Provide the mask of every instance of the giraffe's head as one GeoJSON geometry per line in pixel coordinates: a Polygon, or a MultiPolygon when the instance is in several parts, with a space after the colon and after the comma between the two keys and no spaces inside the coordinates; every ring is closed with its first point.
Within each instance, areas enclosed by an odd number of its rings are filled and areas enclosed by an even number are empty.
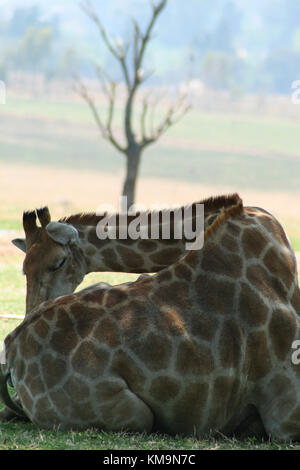
{"type": "Polygon", "coordinates": [[[26,276],[27,285],[26,306],[26,314],[31,312],[35,307],[46,300],[68,294],[73,292],[83,279],[85,272],[84,260],[79,247],[79,238],[77,229],[71,225],[58,222],[52,222],[48,208],[46,207],[36,211],[23,213],[23,226],[25,234],[25,239],[16,239],[11,242],[26,254],[23,266],[23,271],[26,276]],[[41,226],[36,225],[38,216],[41,226]]]}

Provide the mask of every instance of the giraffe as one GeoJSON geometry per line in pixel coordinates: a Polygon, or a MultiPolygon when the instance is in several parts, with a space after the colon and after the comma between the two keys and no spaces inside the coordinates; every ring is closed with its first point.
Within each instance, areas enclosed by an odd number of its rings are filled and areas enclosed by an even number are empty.
{"type": "Polygon", "coordinates": [[[27,417],[39,427],[80,430],[92,427],[107,431],[164,432],[173,435],[195,435],[200,438],[219,432],[230,435],[242,429],[249,432],[249,423],[253,418],[269,436],[282,440],[300,440],[300,368],[291,361],[293,342],[300,338],[300,295],[295,257],[282,228],[269,213],[255,208],[245,210],[241,201],[229,207],[224,202],[218,217],[205,229],[205,242],[202,250],[189,252],[173,264],[150,277],[130,284],[105,288],[92,287],[87,290],[47,301],[39,306],[5,339],[6,361],[1,370],[0,393],[6,405],[27,417]],[[6,382],[10,376],[23,408],[18,408],[7,394],[6,382]]]}
{"type": "MultiPolygon", "coordinates": [[[[26,253],[23,265],[23,270],[26,276],[27,285],[26,304],[26,314],[45,300],[72,293],[82,281],[86,274],[95,272],[156,273],[173,263],[185,254],[187,240],[184,233],[180,239],[175,238],[174,215],[171,211],[169,220],[170,235],[169,239],[164,239],[162,233],[163,211],[158,212],[158,221],[160,225],[159,238],[154,240],[151,236],[151,223],[153,219],[153,211],[147,214],[149,230],[148,239],[119,239],[119,224],[120,216],[117,214],[117,239],[100,240],[97,235],[97,225],[106,216],[98,216],[94,213],[86,214],[78,214],[63,218],[57,222],[51,222],[50,210],[46,207],[37,211],[23,212],[23,226],[25,234],[25,239],[15,239],[12,243],[26,253]],[[36,220],[37,216],[42,227],[37,227],[36,220]]],[[[205,217],[211,221],[219,205],[219,201],[228,205],[236,203],[239,198],[238,194],[232,194],[225,199],[221,196],[194,203],[190,207],[194,222],[197,215],[197,204],[204,204],[205,217]]],[[[128,216],[128,226],[136,217],[128,216]]],[[[188,208],[186,206],[178,209],[183,212],[188,208]]]]}

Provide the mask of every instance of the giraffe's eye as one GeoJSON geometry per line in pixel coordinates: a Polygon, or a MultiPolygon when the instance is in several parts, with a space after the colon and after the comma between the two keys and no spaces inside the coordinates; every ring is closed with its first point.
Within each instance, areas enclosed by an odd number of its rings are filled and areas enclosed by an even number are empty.
{"type": "Polygon", "coordinates": [[[50,271],[56,271],[60,269],[65,263],[67,258],[64,258],[58,261],[52,266],[50,267],[50,271]]]}

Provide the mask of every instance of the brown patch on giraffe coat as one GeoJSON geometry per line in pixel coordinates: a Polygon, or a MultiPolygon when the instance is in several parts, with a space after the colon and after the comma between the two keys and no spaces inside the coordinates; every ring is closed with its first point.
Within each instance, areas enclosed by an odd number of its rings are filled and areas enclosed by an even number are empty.
{"type": "Polygon", "coordinates": [[[182,250],[181,250],[177,248],[169,248],[160,251],[150,256],[150,260],[154,263],[160,265],[168,266],[172,264],[177,261],[179,257],[183,254],[182,250]]]}
{"type": "Polygon", "coordinates": [[[144,260],[142,256],[134,251],[123,246],[117,246],[117,250],[126,266],[133,269],[142,269],[144,265],[144,260]]]}
{"type": "Polygon", "coordinates": [[[284,283],[289,290],[291,285],[295,278],[295,268],[294,261],[290,254],[285,254],[283,256],[277,252],[279,251],[272,247],[268,251],[265,256],[263,260],[264,264],[271,274],[279,277],[284,283]]]}
{"type": "Polygon", "coordinates": [[[162,282],[166,282],[171,281],[173,276],[171,271],[167,269],[163,269],[159,274],[159,281],[162,282]]]}
{"type": "Polygon", "coordinates": [[[128,299],[127,298],[127,292],[126,292],[122,289],[118,287],[114,287],[107,291],[105,306],[108,308],[112,308],[123,302],[128,299]]]}
{"type": "Polygon", "coordinates": [[[121,380],[115,381],[108,380],[104,380],[100,382],[102,383],[97,384],[94,392],[96,400],[97,400],[101,403],[104,401],[111,400],[116,395],[126,388],[126,384],[120,381],[121,380]]]}
{"type": "Polygon", "coordinates": [[[269,326],[269,332],[275,352],[279,360],[285,360],[287,355],[291,353],[291,346],[294,340],[297,329],[297,325],[296,320],[292,312],[286,309],[276,308],[272,313],[271,320],[269,326]]]}
{"type": "Polygon", "coordinates": [[[100,346],[96,346],[92,341],[84,340],[80,345],[74,354],[71,361],[73,369],[78,373],[86,377],[91,379],[95,379],[101,376],[104,372],[108,365],[110,357],[110,354],[106,348],[100,346]]]}
{"type": "Polygon", "coordinates": [[[276,220],[270,215],[264,214],[259,216],[259,221],[279,244],[284,244],[285,246],[289,246],[289,243],[283,229],[277,220],[276,220]]]}
{"type": "Polygon", "coordinates": [[[61,425],[61,419],[54,409],[50,404],[50,400],[46,397],[42,397],[37,400],[35,407],[36,411],[32,419],[34,423],[46,429],[52,428],[57,425],[61,425]]]}
{"type": "Polygon", "coordinates": [[[173,416],[172,421],[172,428],[175,428],[177,433],[187,433],[189,434],[194,432],[196,425],[198,428],[201,424],[204,410],[206,410],[209,387],[207,383],[192,383],[187,385],[182,396],[174,405],[172,409],[173,416]]]}
{"type": "Polygon", "coordinates": [[[137,393],[142,392],[146,381],[146,377],[144,373],[131,356],[129,356],[125,351],[119,350],[114,354],[112,364],[112,370],[116,371],[117,374],[124,378],[124,379],[128,384],[130,389],[135,391],[137,393]]]}
{"type": "Polygon", "coordinates": [[[72,401],[77,402],[87,401],[89,397],[90,391],[89,393],[89,388],[83,380],[76,376],[72,375],[65,384],[64,383],[63,389],[72,401]]]}
{"type": "MultiPolygon", "coordinates": [[[[76,294],[70,294],[72,295],[68,295],[60,297],[57,299],[55,299],[55,306],[63,306],[67,305],[67,306],[71,304],[72,302],[76,300],[77,296],[76,294]]],[[[48,320],[52,320],[52,318],[47,318],[48,320]]],[[[45,317],[45,313],[43,316],[45,317]]]]}
{"type": "Polygon", "coordinates": [[[286,292],[282,285],[280,281],[277,277],[270,274],[260,264],[256,263],[248,267],[246,274],[247,278],[252,285],[261,293],[268,299],[272,301],[279,301],[283,298],[286,299],[286,292]]]}
{"type": "Polygon", "coordinates": [[[194,251],[192,252],[193,256],[192,257],[189,251],[189,254],[184,258],[184,262],[194,270],[194,269],[198,268],[200,259],[200,254],[198,251],[194,251]]]}
{"type": "Polygon", "coordinates": [[[245,320],[250,326],[258,326],[263,325],[267,321],[268,315],[268,309],[267,305],[263,302],[257,292],[255,292],[247,283],[241,282],[241,289],[239,299],[239,307],[238,307],[241,318],[245,320]]]}
{"type": "MultiPolygon", "coordinates": [[[[128,400],[128,390],[127,393],[121,392],[119,395],[118,400],[114,403],[113,407],[113,411],[114,417],[118,417],[118,422],[117,426],[120,428],[121,424],[126,428],[127,423],[130,423],[135,418],[136,408],[131,396],[128,400]]],[[[108,404],[101,407],[101,412],[104,422],[110,424],[112,420],[112,405],[108,403],[108,404]]],[[[130,396],[132,391],[129,391],[130,396]]],[[[137,399],[137,397],[134,398],[137,399]]]]}
{"type": "Polygon", "coordinates": [[[63,355],[68,356],[72,350],[76,347],[78,343],[78,339],[74,331],[73,325],[71,330],[61,328],[59,329],[55,329],[50,341],[50,346],[54,351],[63,355]]]}
{"type": "Polygon", "coordinates": [[[213,371],[214,367],[214,359],[209,348],[205,346],[197,344],[190,340],[186,339],[179,344],[177,351],[176,358],[176,371],[184,377],[187,375],[193,375],[198,377],[201,375],[208,375],[213,371]]]}
{"type": "Polygon", "coordinates": [[[151,240],[141,240],[138,244],[138,249],[144,253],[150,253],[154,251],[158,248],[158,246],[156,242],[151,240]]]}
{"type": "Polygon", "coordinates": [[[100,322],[93,334],[94,338],[101,344],[103,343],[109,346],[110,347],[117,347],[120,343],[120,334],[117,327],[116,323],[109,318],[106,318],[100,322]]]}
{"type": "Polygon", "coordinates": [[[179,382],[175,379],[171,377],[167,376],[160,376],[152,380],[151,386],[149,390],[150,395],[159,403],[165,403],[175,398],[178,394],[181,386],[179,382]]]}
{"type": "MultiPolygon", "coordinates": [[[[43,318],[48,321],[52,321],[54,318],[56,314],[56,311],[52,308],[50,308],[43,312],[43,318]]],[[[57,301],[56,300],[56,304],[62,303],[66,303],[67,299],[66,299],[63,297],[57,301]]]]}
{"type": "Polygon", "coordinates": [[[20,399],[22,406],[29,411],[31,410],[33,405],[33,401],[29,394],[28,393],[24,385],[22,384],[21,383],[18,387],[18,396],[20,399]]]}
{"type": "Polygon", "coordinates": [[[272,367],[272,362],[269,351],[267,341],[266,335],[264,331],[258,331],[256,332],[249,333],[247,341],[245,363],[248,370],[248,379],[251,381],[255,381],[260,379],[264,377],[268,374],[272,367]]]}
{"type": "Polygon", "coordinates": [[[148,369],[156,371],[162,370],[167,368],[169,364],[171,358],[172,350],[172,345],[170,340],[164,335],[158,333],[150,332],[145,338],[141,339],[139,337],[133,338],[130,344],[130,348],[135,355],[142,361],[148,369]]]}
{"type": "Polygon", "coordinates": [[[234,253],[229,255],[224,252],[214,243],[209,243],[204,250],[202,262],[202,269],[209,273],[218,274],[232,278],[237,278],[241,277],[242,273],[243,265],[242,258],[234,253]]]}
{"type": "Polygon", "coordinates": [[[248,258],[249,257],[253,257],[258,258],[261,254],[263,250],[267,245],[268,241],[263,233],[259,229],[255,228],[248,228],[243,231],[241,242],[242,240],[242,247],[248,258]]]}
{"type": "Polygon", "coordinates": [[[74,329],[74,324],[70,316],[66,313],[64,309],[60,308],[58,311],[58,319],[55,326],[56,326],[51,338],[50,343],[51,348],[56,352],[62,354],[66,356],[77,346],[78,342],[74,329]]]}
{"type": "Polygon", "coordinates": [[[86,307],[87,305],[79,303],[75,304],[71,306],[71,310],[76,326],[76,330],[78,334],[82,339],[89,335],[96,323],[99,319],[99,314],[98,309],[86,307]]]}
{"type": "Polygon", "coordinates": [[[207,428],[211,430],[221,429],[229,418],[233,415],[240,398],[239,393],[240,382],[236,377],[224,376],[220,376],[215,379],[213,387],[211,403],[208,422],[206,424],[207,428]]]}
{"type": "Polygon", "coordinates": [[[121,272],[123,271],[123,267],[118,260],[117,256],[115,252],[112,248],[105,248],[101,253],[105,264],[107,267],[113,271],[117,272],[121,272]]]}
{"type": "Polygon", "coordinates": [[[272,404],[276,409],[276,416],[279,422],[285,421],[287,417],[296,405],[297,401],[297,390],[295,390],[292,382],[287,376],[278,374],[272,378],[268,385],[269,396],[272,397],[272,404]]]}
{"type": "MultiPolygon", "coordinates": [[[[108,291],[104,289],[97,289],[93,291],[85,294],[84,294],[81,298],[84,303],[90,302],[91,303],[95,303],[99,305],[102,305],[104,300],[105,293],[108,291]]],[[[99,316],[105,314],[104,310],[101,309],[97,307],[98,315],[99,316]]]]}
{"type": "Polygon", "coordinates": [[[153,283],[153,279],[154,278],[151,277],[139,280],[138,280],[130,285],[127,290],[129,296],[134,298],[138,297],[142,297],[143,299],[148,296],[152,289],[153,283]]]}
{"type": "Polygon", "coordinates": [[[232,252],[238,252],[239,250],[239,245],[236,239],[229,234],[227,233],[225,233],[222,238],[220,244],[221,242],[221,246],[228,250],[232,252]]]}
{"type": "Polygon", "coordinates": [[[147,329],[149,323],[149,319],[147,315],[145,315],[146,306],[145,302],[137,300],[131,300],[120,309],[113,310],[112,314],[113,318],[120,327],[122,332],[121,334],[126,338],[137,334],[139,335],[147,329]]]}
{"type": "Polygon", "coordinates": [[[199,275],[195,282],[195,290],[196,298],[199,304],[201,311],[213,314],[229,315],[233,313],[235,287],[236,287],[234,282],[222,280],[212,279],[205,275],[199,275]]]}
{"type": "Polygon", "coordinates": [[[204,311],[199,314],[199,312],[194,313],[191,318],[190,322],[191,334],[198,339],[206,341],[212,341],[218,328],[218,320],[213,316],[209,313],[204,311]]]}
{"type": "Polygon", "coordinates": [[[166,267],[161,265],[157,266],[158,265],[151,265],[149,271],[149,272],[153,273],[157,273],[163,270],[164,269],[166,269],[166,267]]]}
{"type": "Polygon", "coordinates": [[[44,380],[48,389],[50,389],[55,386],[61,381],[62,381],[65,376],[67,372],[67,367],[65,361],[50,354],[48,352],[42,356],[41,361],[41,368],[44,380]]]}
{"type": "Polygon", "coordinates": [[[22,356],[21,353],[16,363],[14,370],[15,375],[18,380],[19,381],[20,381],[24,378],[26,367],[25,361],[22,358],[22,356]]]}
{"type": "Polygon", "coordinates": [[[83,422],[81,426],[86,427],[89,422],[96,420],[96,416],[94,412],[90,403],[89,402],[83,403],[79,403],[72,401],[71,413],[71,417],[75,420],[77,421],[79,420],[83,422]]]}
{"type": "Polygon", "coordinates": [[[49,331],[49,326],[42,318],[37,321],[34,327],[34,329],[36,333],[40,338],[45,339],[49,331]]]}
{"type": "Polygon", "coordinates": [[[182,317],[176,309],[168,308],[164,308],[161,313],[158,320],[158,330],[164,332],[167,336],[168,334],[175,335],[181,335],[186,332],[186,328],[185,323],[182,317]]]}
{"type": "Polygon", "coordinates": [[[33,363],[28,366],[26,377],[26,384],[31,393],[33,397],[40,393],[44,393],[45,389],[44,385],[41,379],[39,367],[38,367],[37,363],[33,363]]]}
{"type": "Polygon", "coordinates": [[[236,367],[240,364],[243,348],[243,333],[241,327],[233,320],[229,320],[224,323],[220,336],[219,346],[219,350],[220,360],[222,367],[227,368],[236,367]]]}
{"type": "Polygon", "coordinates": [[[42,349],[42,345],[38,343],[30,332],[30,331],[23,330],[23,333],[21,334],[20,341],[20,353],[22,357],[26,360],[28,360],[39,355],[42,349]]]}
{"type": "MultiPolygon", "coordinates": [[[[170,285],[158,287],[158,289],[153,292],[153,301],[159,305],[164,302],[179,309],[189,309],[191,306],[191,300],[189,296],[189,286],[187,282],[179,281],[173,281],[170,285]]],[[[161,279],[160,278],[160,274],[158,274],[157,280],[161,279]]]]}
{"type": "Polygon", "coordinates": [[[175,265],[174,271],[177,278],[185,280],[189,282],[192,280],[192,272],[189,267],[181,262],[179,265],[179,263],[175,265]]]}
{"type": "Polygon", "coordinates": [[[58,412],[64,416],[68,414],[70,407],[70,397],[61,389],[58,390],[58,391],[50,393],[50,398],[55,407],[58,412]]]}

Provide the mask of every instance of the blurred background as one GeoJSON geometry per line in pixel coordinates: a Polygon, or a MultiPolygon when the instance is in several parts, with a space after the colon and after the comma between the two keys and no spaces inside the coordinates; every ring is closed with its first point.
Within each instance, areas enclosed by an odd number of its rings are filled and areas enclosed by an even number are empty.
{"type": "MultiPolygon", "coordinates": [[[[181,204],[200,200],[208,196],[238,191],[246,204],[262,207],[272,212],[281,222],[296,249],[300,253],[300,107],[296,81],[300,79],[300,0],[187,0],[169,0],[156,21],[146,51],[141,73],[151,75],[139,88],[132,117],[134,125],[140,130],[145,110],[145,96],[152,100],[152,119],[156,126],[180,98],[193,105],[180,120],[143,152],[138,172],[136,201],[142,203],[181,204]]],[[[110,103],[95,69],[95,64],[118,85],[114,105],[113,128],[115,137],[124,142],[124,107],[126,103],[126,89],[119,61],[111,54],[96,24],[76,0],[53,1],[23,0],[0,0],[0,79],[6,84],[6,105],[0,105],[0,261],[17,256],[16,249],[9,244],[13,231],[21,230],[22,211],[48,204],[54,218],[80,211],[95,211],[99,205],[105,202],[117,205],[126,173],[126,158],[102,133],[86,100],[75,89],[79,78],[92,96],[100,117],[106,120],[110,103]]],[[[128,39],[134,39],[134,24],[144,32],[153,13],[150,0],[95,0],[92,4],[115,50],[122,51],[128,39]]]]}

